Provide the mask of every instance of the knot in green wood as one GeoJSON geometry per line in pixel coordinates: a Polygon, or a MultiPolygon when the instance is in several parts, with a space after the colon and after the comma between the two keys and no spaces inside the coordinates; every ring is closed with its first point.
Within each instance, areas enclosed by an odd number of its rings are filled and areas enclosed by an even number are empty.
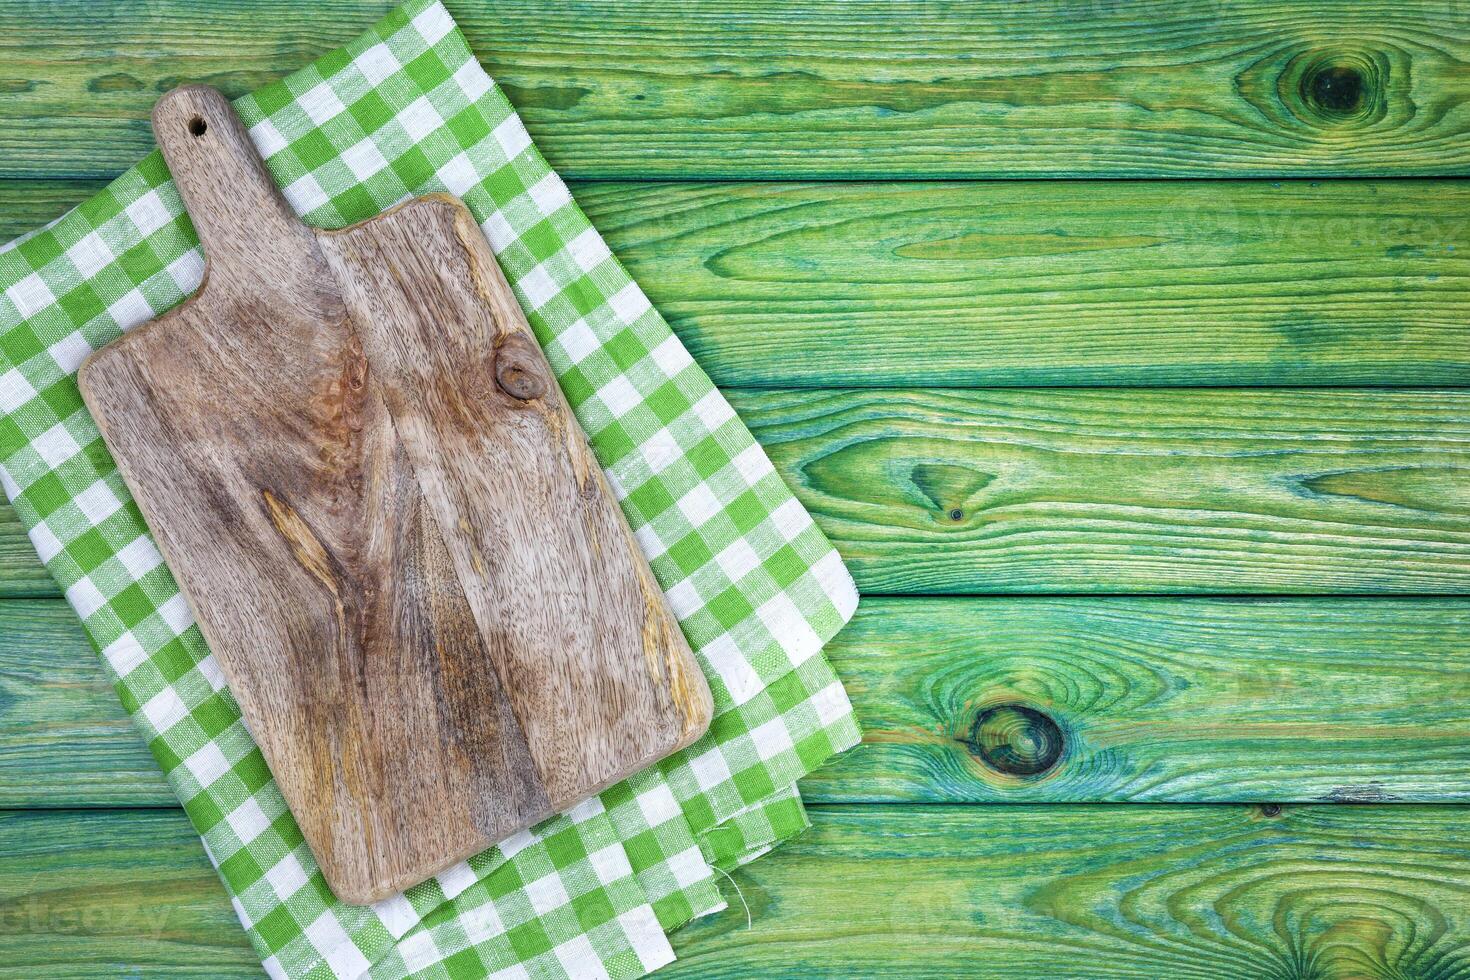
{"type": "Polygon", "coordinates": [[[1302,96],[1305,102],[1324,115],[1350,115],[1358,110],[1363,104],[1365,79],[1361,71],[1355,66],[1347,64],[1329,64],[1312,71],[1302,79],[1302,96]]]}
{"type": "Polygon", "coordinates": [[[1316,126],[1369,125],[1382,119],[1386,113],[1389,63],[1387,58],[1377,52],[1346,49],[1342,50],[1311,50],[1300,53],[1290,61],[1282,78],[1282,94],[1294,113],[1304,122],[1316,126]]]}
{"type": "Polygon", "coordinates": [[[1054,767],[1063,753],[1064,739],[1061,729],[1048,715],[1024,705],[1011,703],[987,707],[977,715],[964,741],[971,752],[989,767],[1007,775],[1026,777],[1041,775],[1054,767]]]}

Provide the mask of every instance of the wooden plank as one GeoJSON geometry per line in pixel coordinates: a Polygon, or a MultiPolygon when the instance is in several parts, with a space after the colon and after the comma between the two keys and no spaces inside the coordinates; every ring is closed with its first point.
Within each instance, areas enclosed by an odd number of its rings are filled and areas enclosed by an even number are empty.
{"type": "Polygon", "coordinates": [[[717,383],[749,386],[883,386],[1462,384],[1470,382],[1470,185],[1441,181],[1259,181],[1025,182],[745,185],[724,184],[582,184],[573,189],[611,245],[717,383]]]}
{"type": "Polygon", "coordinates": [[[82,980],[89,977],[262,977],[262,970],[218,877],[181,810],[134,810],[130,811],[0,812],[0,971],[8,976],[82,980]]]}
{"type": "Polygon", "coordinates": [[[832,537],[865,594],[1053,592],[1135,593],[1463,593],[1470,581],[1470,393],[1428,390],[1150,389],[904,390],[733,392],[731,402],[769,452],[779,471],[832,537]]]}
{"type": "Polygon", "coordinates": [[[158,766],[128,718],[74,612],[61,599],[0,601],[0,808],[41,807],[178,806],[158,766]]]}
{"type": "Polygon", "coordinates": [[[831,802],[1102,802],[1470,801],[1470,654],[1462,640],[1470,631],[1470,601],[1410,599],[1252,600],[1159,598],[1038,598],[866,599],[854,620],[826,649],[857,707],[865,744],[803,781],[804,799],[831,802]]]}
{"type": "Polygon", "coordinates": [[[748,930],[739,897],[727,894],[732,908],[671,936],[680,962],[668,971],[674,977],[808,976],[1034,978],[1174,977],[1219,978],[1298,976],[1348,980],[1369,976],[1459,975],[1465,968],[1470,927],[1470,843],[1463,832],[1465,811],[1452,807],[1288,807],[1275,816],[1247,807],[978,807],[914,810],[907,807],[838,807],[813,810],[814,830],[734,876],[754,916],[748,930]]]}
{"type": "Polygon", "coordinates": [[[0,179],[0,244],[4,244],[57,218],[106,186],[107,181],[102,179],[16,179],[8,180],[0,179]]]}
{"type": "MultiPolygon", "coordinates": [[[[1470,55],[1470,22],[1457,0],[1334,2],[1327,0],[1121,4],[1066,0],[1029,4],[917,0],[855,5],[836,0],[803,0],[773,8],[757,0],[640,0],[592,10],[581,0],[522,0],[491,5],[451,4],[473,47],[519,109],[554,165],[567,175],[725,177],[1419,175],[1464,173],[1470,162],[1470,83],[1461,67],[1470,55]]],[[[44,5],[10,2],[0,46],[0,176],[108,176],[135,162],[151,145],[145,120],[154,98],[180,81],[205,81],[237,96],[356,36],[391,6],[384,0],[329,0],[300,9],[265,0],[176,0],[107,4],[65,0],[44,5]]]]}
{"type": "MultiPolygon", "coordinates": [[[[788,184],[578,182],[572,190],[617,253],[718,385],[881,386],[1470,384],[1470,185],[1455,181],[1119,181],[990,182],[788,184]]],[[[84,198],[95,183],[0,180],[0,241],[50,220],[84,198]]]]}
{"type": "MultiPolygon", "coordinates": [[[[728,910],[672,935],[680,961],[660,972],[671,977],[823,976],[1023,978],[1314,976],[1323,980],[1354,980],[1366,976],[1458,976],[1464,969],[1470,918],[1470,849],[1461,808],[1412,806],[1288,807],[1273,815],[1257,807],[959,807],[847,806],[812,808],[814,830],[734,875],[728,910]]],[[[18,973],[62,980],[168,974],[253,975],[249,948],[180,811],[71,812],[0,814],[0,959],[18,973]]]]}
{"type": "MultiPolygon", "coordinates": [[[[1157,802],[1470,801],[1470,657],[1459,640],[1470,631],[1470,601],[1450,599],[1269,599],[1033,598],[868,599],[827,651],[854,700],[865,734],[864,745],[803,781],[803,796],[815,802],[1157,802]]],[[[175,806],[175,800],[112,691],[71,610],[58,600],[0,601],[0,807],[175,806]]]]}
{"type": "Polygon", "coordinates": [[[14,510],[0,495],[0,598],[19,597],[53,596],[60,593],[57,585],[41,563],[14,510]]]}
{"type": "MultiPolygon", "coordinates": [[[[957,391],[923,390],[731,391],[731,402],[768,450],[782,475],[828,531],[866,594],[999,593],[1463,593],[1470,589],[1470,393],[1450,390],[1032,389],[957,391]]],[[[0,547],[15,555],[26,550],[12,524],[0,547]]],[[[22,569],[20,592],[38,590],[22,569]]]]}

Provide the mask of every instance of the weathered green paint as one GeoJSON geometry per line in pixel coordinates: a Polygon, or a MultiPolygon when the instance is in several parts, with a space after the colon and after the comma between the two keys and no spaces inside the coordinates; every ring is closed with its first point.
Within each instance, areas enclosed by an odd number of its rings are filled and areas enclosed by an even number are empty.
{"type": "Polygon", "coordinates": [[[28,596],[50,596],[58,594],[59,590],[41,563],[15,512],[0,493],[0,598],[28,596]]]}
{"type": "MultiPolygon", "coordinates": [[[[1404,175],[1463,174],[1470,165],[1470,86],[1461,67],[1470,56],[1470,20],[1457,0],[1334,2],[1326,0],[1195,0],[1166,4],[910,0],[871,4],[808,0],[771,6],[759,0],[642,0],[590,6],[583,0],[524,0],[491,4],[447,4],[556,167],[568,176],[756,177],[1404,175]]],[[[234,95],[259,86],[363,30],[391,5],[383,0],[325,0],[300,7],[261,0],[144,0],[106,4],[61,0],[49,4],[10,4],[0,85],[0,176],[105,175],[122,170],[150,146],[146,116],[157,95],[181,80],[206,81],[234,95]]]]}
{"type": "MultiPolygon", "coordinates": [[[[856,703],[865,732],[864,745],[804,782],[804,797],[817,802],[974,802],[1470,801],[1470,719],[1465,706],[1470,650],[1446,639],[1470,634],[1470,599],[1297,599],[1027,598],[868,599],[828,651],[856,703]]],[[[0,807],[175,806],[176,801],[125,715],[70,610],[59,600],[0,601],[0,807]]]]}
{"type": "Polygon", "coordinates": [[[74,612],[60,599],[0,601],[0,808],[48,807],[179,806],[159,768],[127,716],[74,612]]]}
{"type": "Polygon", "coordinates": [[[0,812],[0,976],[54,980],[94,980],[101,977],[260,978],[264,975],[215,872],[181,809],[108,811],[0,812]]]}
{"type": "Polygon", "coordinates": [[[889,386],[1470,384],[1470,185],[1448,181],[1122,181],[991,182],[788,185],[688,184],[583,184],[573,188],[592,218],[718,384],[750,386],[889,386]]]}
{"type": "MultiPolygon", "coordinates": [[[[1470,221],[1470,186],[1457,181],[1056,181],[868,184],[632,183],[578,182],[572,189],[593,220],[717,384],[729,386],[890,386],[1446,384],[1470,384],[1470,221]]],[[[0,242],[50,220],[85,198],[95,181],[0,181],[0,242]]]]}
{"type": "MultiPolygon", "coordinates": [[[[1459,977],[1465,969],[1465,936],[1470,933],[1470,849],[1460,808],[1416,806],[1287,806],[1277,813],[1255,806],[975,807],[845,806],[813,808],[813,831],[735,875],[728,911],[674,933],[679,960],[659,977],[858,976],[917,978],[1294,977],[1351,980],[1367,977],[1459,977]],[[748,930],[741,897],[753,914],[748,930]]],[[[0,961],[17,976],[86,980],[101,976],[260,976],[242,935],[181,812],[131,811],[0,814],[0,961]]]]}
{"type": "Polygon", "coordinates": [[[107,181],[100,179],[47,180],[39,179],[0,179],[0,243],[6,243],[55,219],[87,199],[106,185],[107,181]]]}
{"type": "Polygon", "coordinates": [[[1196,802],[1381,801],[1470,802],[1470,646],[1449,639],[1470,635],[1470,599],[1236,599],[1085,597],[868,599],[828,651],[858,708],[865,744],[803,782],[805,799],[830,802],[1196,802]]]}
{"type": "Polygon", "coordinates": [[[730,910],[673,934],[680,961],[669,975],[706,978],[781,977],[1008,978],[1145,978],[1361,980],[1368,977],[1462,977],[1467,967],[1466,937],[1470,934],[1470,847],[1464,810],[1452,807],[1285,807],[1274,817],[1257,807],[956,807],[814,807],[814,830],[735,876],[755,924],[748,930],[740,900],[729,891],[730,910]]]}
{"type": "Polygon", "coordinates": [[[1127,593],[1461,593],[1470,587],[1470,392],[1448,390],[1112,389],[771,391],[733,393],[732,402],[800,497],[834,540],[866,594],[1052,592],[1127,593]]]}
{"type": "MultiPolygon", "coordinates": [[[[1458,1],[1112,2],[640,0],[591,8],[582,0],[446,1],[556,167],[705,368],[731,398],[845,553],[866,593],[1318,593],[1306,598],[1051,596],[872,598],[830,650],[867,728],[866,744],[805,783],[815,830],[741,873],[728,912],[675,934],[681,961],[659,976],[1444,978],[1470,974],[1470,810],[1416,804],[1465,799],[1470,766],[1466,632],[1470,585],[1470,392],[1343,387],[1470,384],[1467,190],[1458,180],[1094,181],[1092,177],[1455,177],[1470,174],[1470,17],[1458,1]],[[1317,798],[1397,802],[1394,806],[1276,806],[1317,798]],[[856,178],[905,182],[743,183],[755,178],[856,178]]],[[[261,976],[221,887],[75,622],[59,598],[0,601],[0,976],[261,976]]],[[[370,24],[392,0],[0,3],[0,241],[56,217],[151,148],[146,115],[159,93],[186,79],[240,94],[299,66],[370,24]]],[[[57,595],[9,508],[0,505],[0,597],[57,595]]]]}
{"type": "MultiPolygon", "coordinates": [[[[1453,390],[1123,389],[1032,389],[953,391],[914,390],[730,391],[731,400],[805,504],[819,517],[866,593],[1461,593],[1470,587],[1470,392],[1453,390]]],[[[0,578],[5,594],[34,594],[42,588],[30,563],[22,561],[0,578]]],[[[27,548],[14,522],[0,525],[0,546],[15,554],[27,548]]]]}

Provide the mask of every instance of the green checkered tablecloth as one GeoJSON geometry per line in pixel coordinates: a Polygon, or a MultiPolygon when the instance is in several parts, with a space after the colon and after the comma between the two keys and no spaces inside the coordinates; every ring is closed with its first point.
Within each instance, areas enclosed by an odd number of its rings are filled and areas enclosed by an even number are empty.
{"type": "Polygon", "coordinates": [[[370,907],[344,906],[328,890],[185,604],[78,395],[74,373],[89,352],[182,301],[200,283],[204,257],[159,153],[153,154],[61,220],[0,250],[0,479],[42,557],[102,654],[118,689],[200,835],[269,974],[285,977],[639,976],[673,959],[665,932],[723,905],[714,874],[759,856],[807,826],[794,781],[858,740],[851,706],[820,649],[852,614],[858,597],[841,561],[737,417],[592,228],[439,2],[414,0],[343,49],[236,104],[290,204],[313,225],[337,228],[373,216],[408,196],[446,190],[463,198],[481,223],[709,679],[717,711],[710,733],[690,749],[402,894],[370,907]]]}

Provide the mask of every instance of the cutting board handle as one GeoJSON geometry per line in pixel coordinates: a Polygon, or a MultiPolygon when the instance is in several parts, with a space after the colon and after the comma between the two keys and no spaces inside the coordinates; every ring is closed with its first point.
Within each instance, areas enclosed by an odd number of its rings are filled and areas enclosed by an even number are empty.
{"type": "Polygon", "coordinates": [[[280,274],[301,267],[293,259],[316,248],[311,231],[300,222],[271,177],[241,120],[227,99],[211,86],[185,85],[166,94],[156,104],[151,118],[155,136],[202,244],[209,267],[216,270],[228,268],[231,277],[272,290],[293,288],[296,276],[280,274]]]}

